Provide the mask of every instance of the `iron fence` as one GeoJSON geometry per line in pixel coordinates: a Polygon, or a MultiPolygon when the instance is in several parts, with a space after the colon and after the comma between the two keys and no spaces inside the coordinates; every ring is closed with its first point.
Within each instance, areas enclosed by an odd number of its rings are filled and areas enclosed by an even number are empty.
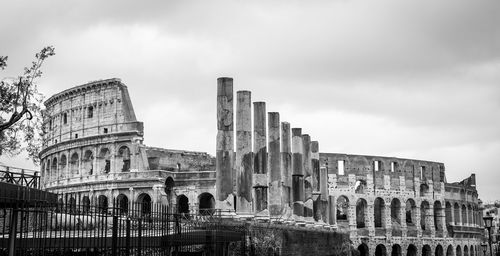
{"type": "Polygon", "coordinates": [[[77,204],[73,202],[48,203],[34,204],[0,205],[0,255],[143,255],[230,255],[250,255],[251,247],[247,246],[248,234],[248,226],[242,223],[231,221],[227,221],[224,217],[227,213],[212,209],[202,210],[196,214],[174,213],[167,206],[147,203],[131,204],[124,208],[119,202],[113,202],[112,207],[102,207],[86,204],[77,204]]]}

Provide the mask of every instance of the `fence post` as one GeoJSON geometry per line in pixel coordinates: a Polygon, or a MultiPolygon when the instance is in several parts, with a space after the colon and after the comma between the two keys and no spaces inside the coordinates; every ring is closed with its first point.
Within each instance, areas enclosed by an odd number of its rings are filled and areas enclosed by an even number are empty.
{"type": "Polygon", "coordinates": [[[117,245],[118,227],[118,217],[119,216],[115,215],[113,217],[112,235],[112,255],[112,256],[116,256],[117,254],[117,245]]]}
{"type": "Polygon", "coordinates": [[[130,218],[127,218],[126,221],[126,239],[125,243],[126,249],[126,256],[129,256],[130,254],[130,230],[131,222],[130,218]]]}
{"type": "Polygon", "coordinates": [[[15,256],[16,254],[16,244],[15,246],[17,230],[18,214],[18,210],[14,208],[13,209],[11,215],[9,238],[9,244],[8,255],[11,256],[15,256]]]}
{"type": "Polygon", "coordinates": [[[139,218],[138,221],[138,238],[137,255],[140,256],[141,256],[142,250],[141,251],[142,243],[142,218],[139,218]]]}

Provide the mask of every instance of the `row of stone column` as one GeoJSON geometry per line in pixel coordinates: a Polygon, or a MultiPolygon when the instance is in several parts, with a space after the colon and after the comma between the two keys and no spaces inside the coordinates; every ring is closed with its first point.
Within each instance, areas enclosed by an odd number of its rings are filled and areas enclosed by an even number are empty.
{"type": "Polygon", "coordinates": [[[236,96],[236,122],[234,126],[233,78],[219,78],[217,89],[217,124],[218,130],[216,148],[216,189],[217,208],[225,210],[235,209],[238,215],[257,216],[276,218],[287,218],[293,215],[296,219],[319,220],[327,223],[329,210],[326,168],[320,168],[319,159],[319,143],[311,140],[310,136],[302,133],[302,128],[290,128],[289,122],[280,122],[280,115],[276,112],[266,112],[266,102],[253,102],[253,128],[252,124],[252,104],[250,91],[237,91],[236,96]]]}

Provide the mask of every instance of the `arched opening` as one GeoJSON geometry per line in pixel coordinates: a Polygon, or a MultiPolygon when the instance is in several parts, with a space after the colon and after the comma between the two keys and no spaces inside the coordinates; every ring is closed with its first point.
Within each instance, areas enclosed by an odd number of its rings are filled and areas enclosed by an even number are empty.
{"type": "Polygon", "coordinates": [[[467,209],[465,205],[462,205],[461,212],[462,219],[461,217],[462,222],[462,226],[465,226],[467,223],[467,209]]]}
{"type": "Polygon", "coordinates": [[[165,190],[166,194],[170,197],[175,185],[175,183],[172,177],[167,177],[166,181],[165,182],[165,190]]]}
{"type": "Polygon", "coordinates": [[[401,250],[401,246],[398,244],[394,244],[392,247],[392,249],[391,256],[401,256],[402,254],[401,250]]]}
{"type": "Polygon", "coordinates": [[[444,215],[444,210],[440,201],[435,201],[434,204],[434,222],[435,230],[438,231],[443,231],[444,227],[443,219],[444,215]]]}
{"type": "Polygon", "coordinates": [[[181,195],[177,196],[177,212],[181,214],[188,214],[189,212],[189,199],[184,195],[181,195]]]}
{"type": "Polygon", "coordinates": [[[469,205],[471,204],[467,205],[468,219],[468,224],[470,225],[474,224],[473,221],[473,213],[471,205],[469,205]]]}
{"type": "Polygon", "coordinates": [[[375,227],[377,228],[381,228],[385,227],[385,203],[383,199],[379,197],[375,199],[374,204],[374,217],[375,227]]]}
{"type": "Polygon", "coordinates": [[[349,205],[349,201],[347,197],[345,196],[339,196],[336,203],[337,205],[336,215],[337,223],[340,229],[344,228],[348,228],[348,217],[349,205]]]}
{"type": "Polygon", "coordinates": [[[107,213],[108,207],[108,198],[104,195],[100,195],[98,198],[98,211],[101,213],[107,213]]]}
{"type": "Polygon", "coordinates": [[[123,214],[124,215],[128,213],[129,204],[129,200],[127,196],[123,194],[119,194],[116,199],[116,203],[118,207],[119,214],[123,214]]]}
{"type": "Polygon", "coordinates": [[[366,200],[362,198],[359,198],[356,203],[356,222],[357,228],[363,228],[367,227],[367,223],[368,209],[366,200]]]}
{"type": "Polygon", "coordinates": [[[76,199],[74,197],[70,197],[68,204],[68,208],[70,213],[76,213],[77,211],[76,199]]]}
{"type": "Polygon", "coordinates": [[[130,161],[130,151],[128,147],[126,146],[119,147],[118,154],[119,161],[117,161],[122,163],[122,167],[121,170],[122,172],[126,172],[130,171],[131,162],[130,161]]]}
{"type": "Polygon", "coordinates": [[[405,208],[406,214],[406,222],[408,227],[415,226],[416,216],[416,204],[414,200],[412,199],[408,199],[406,203],[406,210],[405,208]]]}
{"type": "Polygon", "coordinates": [[[396,226],[400,227],[401,221],[400,213],[401,209],[401,204],[398,198],[394,198],[391,202],[391,219],[393,227],[396,226]]]}
{"type": "Polygon", "coordinates": [[[50,170],[51,166],[50,162],[51,163],[50,159],[48,159],[47,162],[46,166],[45,179],[50,180],[51,180],[51,172],[50,170]]]}
{"type": "Polygon", "coordinates": [[[84,174],[91,175],[93,174],[93,158],[94,160],[93,152],[89,150],[85,151],[83,159],[83,170],[85,171],[84,174]]]}
{"type": "Polygon", "coordinates": [[[453,246],[451,245],[450,244],[447,248],[446,256],[454,256],[453,253],[453,246]]]}
{"type": "Polygon", "coordinates": [[[152,201],[150,196],[146,193],[143,193],[139,195],[137,201],[141,210],[141,213],[144,215],[149,215],[151,212],[151,203],[152,201]]]}
{"type": "Polygon", "coordinates": [[[59,178],[59,179],[63,179],[67,177],[66,176],[67,158],[65,154],[62,154],[60,160],[59,178]]]}
{"type": "Polygon", "coordinates": [[[476,256],[475,253],[474,247],[472,244],[470,247],[470,256],[476,256]]]}
{"type": "Polygon", "coordinates": [[[410,256],[416,256],[417,254],[417,249],[415,245],[411,244],[410,244],[407,249],[407,254],[405,255],[410,256]]]}
{"type": "Polygon", "coordinates": [[[425,184],[421,184],[420,189],[420,194],[422,197],[426,196],[429,191],[429,187],[428,185],[424,183],[425,184]]]}
{"type": "Polygon", "coordinates": [[[436,247],[435,252],[435,256],[443,256],[444,253],[443,247],[439,244],[436,247]]]}
{"type": "Polygon", "coordinates": [[[469,252],[468,247],[466,244],[463,249],[463,252],[464,256],[469,256],[469,252]]]}
{"type": "MultiPolygon", "coordinates": [[[[429,208],[430,210],[429,203],[426,201],[422,201],[421,206],[421,215],[420,222],[421,228],[423,231],[430,231],[428,223],[429,219],[427,218],[433,215],[431,214],[429,214],[429,208]]],[[[427,233],[429,232],[425,232],[427,233]]]]}
{"type": "Polygon", "coordinates": [[[424,245],[422,249],[422,256],[432,256],[432,251],[430,246],[428,245],[424,245]]]}
{"type": "Polygon", "coordinates": [[[99,153],[99,165],[101,170],[102,171],[100,172],[105,174],[110,172],[111,171],[110,150],[107,148],[101,148],[100,152],[99,153]]]}
{"type": "Polygon", "coordinates": [[[74,177],[78,175],[79,161],[79,157],[77,153],[76,152],[72,154],[70,160],[70,177],[74,177]]]}
{"type": "Polygon", "coordinates": [[[84,214],[86,214],[90,212],[90,200],[88,196],[84,196],[82,199],[82,206],[83,210],[82,208],[84,214]]]}
{"type": "Polygon", "coordinates": [[[382,244],[380,244],[376,246],[375,252],[375,256],[386,256],[387,254],[386,247],[382,244]]]}
{"type": "Polygon", "coordinates": [[[454,219],[455,225],[459,225],[461,221],[460,222],[461,215],[460,211],[460,207],[457,202],[456,204],[455,202],[454,207],[454,219]]]}
{"type": "Polygon", "coordinates": [[[360,256],[369,256],[369,249],[367,245],[363,243],[359,245],[357,249],[358,249],[359,253],[360,256]]]}
{"type": "Polygon", "coordinates": [[[51,173],[51,177],[54,179],[57,179],[57,172],[58,174],[57,167],[57,159],[55,156],[52,161],[51,173]]]}
{"type": "Polygon", "coordinates": [[[200,215],[211,215],[214,213],[215,209],[215,200],[212,194],[206,192],[201,194],[200,194],[198,198],[199,202],[199,211],[200,215]]]}
{"type": "Polygon", "coordinates": [[[359,194],[363,194],[365,193],[365,189],[367,185],[366,181],[364,180],[358,180],[357,182],[356,180],[355,187],[355,193],[359,194]]]}
{"type": "Polygon", "coordinates": [[[456,256],[462,256],[462,251],[460,245],[457,245],[456,250],[456,256]]]}

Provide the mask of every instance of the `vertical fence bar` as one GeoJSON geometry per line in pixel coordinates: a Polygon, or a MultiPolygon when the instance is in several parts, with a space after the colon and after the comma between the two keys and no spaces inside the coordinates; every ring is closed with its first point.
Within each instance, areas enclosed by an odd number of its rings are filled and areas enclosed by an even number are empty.
{"type": "Polygon", "coordinates": [[[114,215],[113,217],[112,236],[112,245],[111,243],[112,256],[116,256],[117,254],[117,245],[118,227],[118,216],[114,215]]]}
{"type": "Polygon", "coordinates": [[[16,238],[17,228],[18,214],[18,210],[14,208],[13,209],[11,215],[11,222],[9,236],[9,244],[8,255],[11,256],[15,256],[16,254],[16,238]]]}
{"type": "Polygon", "coordinates": [[[137,254],[139,256],[141,256],[142,250],[142,217],[139,217],[138,222],[138,234],[137,254]]]}

